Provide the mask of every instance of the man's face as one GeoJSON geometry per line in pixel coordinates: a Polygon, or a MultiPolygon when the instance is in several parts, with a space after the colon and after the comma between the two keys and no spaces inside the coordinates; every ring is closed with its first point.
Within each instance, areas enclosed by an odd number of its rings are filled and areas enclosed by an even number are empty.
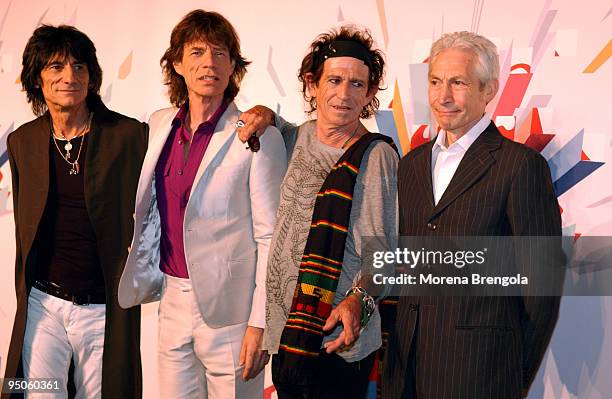
{"type": "Polygon", "coordinates": [[[174,63],[174,68],[177,73],[183,77],[187,86],[190,97],[195,95],[199,97],[213,99],[223,98],[223,94],[229,83],[230,77],[234,69],[234,63],[231,59],[228,49],[223,45],[216,45],[203,41],[196,41],[184,45],[182,60],[174,63]]]}
{"type": "Polygon", "coordinates": [[[464,134],[482,118],[487,104],[497,93],[498,81],[489,81],[481,91],[480,82],[475,72],[475,68],[477,56],[472,51],[454,48],[443,50],[432,61],[429,73],[429,85],[428,89],[429,103],[433,114],[439,126],[446,131],[460,136],[464,134]]]}
{"type": "Polygon", "coordinates": [[[64,57],[59,55],[51,58],[47,64],[42,70],[40,76],[40,84],[43,96],[48,107],[60,107],[66,109],[73,108],[82,104],[85,100],[87,96],[89,83],[89,75],[87,66],[83,63],[77,61],[71,56],[64,57]]]}
{"type": "Polygon", "coordinates": [[[318,83],[309,82],[308,86],[310,94],[316,99],[318,121],[328,124],[334,127],[340,127],[357,121],[362,110],[372,99],[377,90],[371,90],[368,94],[369,69],[361,60],[350,57],[335,57],[325,60],[322,74],[318,83]]]}

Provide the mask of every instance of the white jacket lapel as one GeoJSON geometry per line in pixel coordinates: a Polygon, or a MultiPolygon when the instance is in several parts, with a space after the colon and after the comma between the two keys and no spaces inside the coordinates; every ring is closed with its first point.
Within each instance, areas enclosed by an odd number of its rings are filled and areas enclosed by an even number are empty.
{"type": "Polygon", "coordinates": [[[235,137],[236,128],[235,124],[240,114],[235,104],[232,101],[220,119],[216,126],[215,131],[211,138],[194,179],[190,194],[190,199],[193,194],[203,175],[211,164],[215,165],[219,162],[213,162],[218,156],[222,156],[226,153],[235,137]]]}
{"type": "Polygon", "coordinates": [[[147,152],[145,156],[137,190],[136,203],[136,209],[145,211],[149,208],[152,179],[159,158],[168,137],[172,129],[172,121],[178,111],[178,108],[171,108],[160,111],[161,115],[157,119],[154,114],[149,121],[150,130],[149,135],[150,136],[147,152]]]}

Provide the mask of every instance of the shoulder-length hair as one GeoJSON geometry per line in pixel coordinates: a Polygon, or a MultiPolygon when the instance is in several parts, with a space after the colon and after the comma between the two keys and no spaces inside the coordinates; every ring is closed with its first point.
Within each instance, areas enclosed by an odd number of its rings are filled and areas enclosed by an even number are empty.
{"type": "Polygon", "coordinates": [[[168,93],[172,104],[179,107],[188,99],[188,91],[184,78],[175,71],[173,63],[182,61],[185,45],[201,40],[216,45],[226,46],[229,51],[230,57],[234,64],[234,69],[227,87],[224,92],[224,98],[228,101],[232,101],[239,92],[240,83],[246,72],[246,67],[251,63],[241,56],[239,37],[229,21],[219,13],[206,11],[199,9],[189,12],[174,28],[171,34],[170,45],[161,58],[160,63],[163,72],[164,84],[168,86],[168,93]]]}
{"type": "Polygon", "coordinates": [[[86,65],[89,73],[89,81],[88,92],[86,101],[90,104],[100,101],[99,93],[102,82],[102,70],[97,59],[95,46],[88,36],[74,27],[66,25],[53,26],[49,25],[42,25],[34,31],[25,48],[22,59],[22,71],[20,76],[22,87],[35,115],[40,116],[48,109],[41,87],[41,72],[50,62],[58,58],[63,59],[71,56],[76,60],[86,65]]]}

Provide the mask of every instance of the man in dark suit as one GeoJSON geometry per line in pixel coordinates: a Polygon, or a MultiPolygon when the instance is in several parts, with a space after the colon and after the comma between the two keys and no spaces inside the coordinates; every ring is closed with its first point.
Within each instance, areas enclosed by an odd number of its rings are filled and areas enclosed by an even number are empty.
{"type": "MultiPolygon", "coordinates": [[[[451,236],[561,236],[560,213],[546,160],[537,152],[503,137],[485,112],[485,107],[496,95],[498,88],[499,63],[495,45],[482,36],[467,32],[445,34],[433,44],[429,60],[429,102],[440,131],[435,140],[412,151],[401,160],[398,173],[398,189],[400,212],[399,235],[424,237],[451,236]]],[[[491,399],[518,398],[526,396],[543,357],[557,319],[560,300],[558,296],[416,297],[402,296],[398,304],[396,324],[390,338],[383,378],[383,398],[441,399],[448,398],[491,399]]],[[[554,248],[554,256],[562,257],[560,244],[554,248]]]]}

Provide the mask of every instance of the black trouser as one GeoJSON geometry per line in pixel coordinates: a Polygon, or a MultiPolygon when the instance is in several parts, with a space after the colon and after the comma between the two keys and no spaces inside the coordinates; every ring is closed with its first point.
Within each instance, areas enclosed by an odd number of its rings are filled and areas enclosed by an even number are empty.
{"type": "Polygon", "coordinates": [[[416,351],[418,335],[418,331],[420,320],[418,313],[417,316],[417,320],[415,324],[415,328],[410,346],[408,357],[407,367],[404,386],[404,389],[402,393],[401,399],[417,399],[417,392],[416,369],[416,351]]]}
{"type": "Polygon", "coordinates": [[[281,371],[283,351],[272,357],[272,379],[279,399],[365,399],[369,381],[369,376],[374,362],[375,352],[360,361],[350,363],[345,361],[339,356],[335,354],[327,354],[323,351],[319,356],[314,383],[310,382],[301,384],[288,383],[278,379],[281,371]]]}
{"type": "Polygon", "coordinates": [[[417,399],[416,390],[416,330],[415,335],[411,344],[409,352],[405,382],[404,386],[404,390],[402,394],[401,399],[417,399]]]}

